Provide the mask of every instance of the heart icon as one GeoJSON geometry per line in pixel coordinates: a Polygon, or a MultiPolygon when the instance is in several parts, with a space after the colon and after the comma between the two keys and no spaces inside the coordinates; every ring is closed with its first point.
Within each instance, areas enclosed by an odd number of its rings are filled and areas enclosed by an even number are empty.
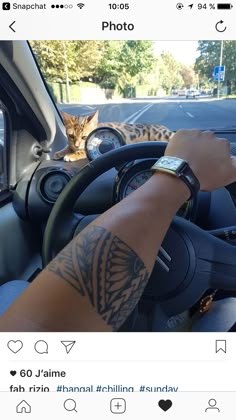
{"type": "Polygon", "coordinates": [[[9,341],[7,345],[10,350],[14,353],[16,353],[20,351],[22,349],[23,345],[22,341],[18,340],[16,341],[10,340],[12,341],[9,341]]]}
{"type": "Polygon", "coordinates": [[[160,400],[158,403],[159,407],[164,411],[166,411],[170,409],[172,405],[172,401],[170,400],[160,400]]]}
{"type": "Polygon", "coordinates": [[[17,372],[15,371],[10,371],[10,374],[13,376],[15,376],[17,372]]]}

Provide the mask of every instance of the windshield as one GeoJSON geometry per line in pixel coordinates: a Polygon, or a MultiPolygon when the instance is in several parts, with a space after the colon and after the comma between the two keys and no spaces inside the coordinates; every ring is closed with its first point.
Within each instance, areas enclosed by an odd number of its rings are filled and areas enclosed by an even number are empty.
{"type": "Polygon", "coordinates": [[[215,129],[233,129],[236,125],[235,115],[236,107],[236,41],[75,41],[31,41],[31,45],[37,61],[50,91],[59,109],[73,115],[84,115],[99,111],[99,122],[115,122],[161,124],[173,131],[183,128],[215,129]]]}

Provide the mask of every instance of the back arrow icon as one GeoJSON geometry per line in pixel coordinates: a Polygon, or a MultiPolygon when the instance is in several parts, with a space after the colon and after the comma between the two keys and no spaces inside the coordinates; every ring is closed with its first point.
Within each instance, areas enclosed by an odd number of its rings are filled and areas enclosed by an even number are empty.
{"type": "Polygon", "coordinates": [[[13,21],[9,26],[10,29],[14,32],[16,32],[13,27],[13,26],[15,23],[15,21],[13,21]]]}
{"type": "Polygon", "coordinates": [[[215,27],[218,32],[223,32],[228,28],[226,27],[222,28],[224,29],[219,29],[219,27],[218,26],[223,24],[225,22],[221,20],[220,21],[216,23],[215,27]]]}

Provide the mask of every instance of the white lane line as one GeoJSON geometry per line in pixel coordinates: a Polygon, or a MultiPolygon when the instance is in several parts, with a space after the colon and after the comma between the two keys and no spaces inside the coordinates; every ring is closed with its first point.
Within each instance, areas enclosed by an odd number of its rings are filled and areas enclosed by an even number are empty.
{"type": "Polygon", "coordinates": [[[133,123],[136,122],[138,118],[142,115],[149,109],[153,106],[153,104],[149,104],[149,106],[144,109],[134,118],[129,122],[133,123]]]}
{"type": "Polygon", "coordinates": [[[148,109],[154,105],[150,103],[146,105],[142,108],[132,114],[124,120],[124,123],[132,123],[136,121],[139,117],[140,116],[148,109]]]}
{"type": "Polygon", "coordinates": [[[191,113],[187,112],[186,113],[189,117],[194,118],[194,117],[191,113]]]}
{"type": "Polygon", "coordinates": [[[137,115],[143,110],[149,107],[150,104],[145,105],[143,108],[142,108],[132,114],[123,121],[125,122],[129,122],[137,115]]]}
{"type": "Polygon", "coordinates": [[[140,111],[140,109],[132,114],[124,120],[125,124],[127,122],[129,122],[129,120],[130,120],[138,114],[141,110],[147,107],[147,105],[143,108],[142,107],[140,111]]]}

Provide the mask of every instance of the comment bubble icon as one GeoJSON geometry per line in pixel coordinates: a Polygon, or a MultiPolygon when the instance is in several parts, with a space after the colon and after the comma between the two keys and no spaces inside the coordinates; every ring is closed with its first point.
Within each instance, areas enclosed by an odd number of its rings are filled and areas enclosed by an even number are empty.
{"type": "Polygon", "coordinates": [[[43,340],[40,340],[36,342],[34,346],[35,351],[39,354],[48,354],[48,344],[47,342],[43,340]]]}

